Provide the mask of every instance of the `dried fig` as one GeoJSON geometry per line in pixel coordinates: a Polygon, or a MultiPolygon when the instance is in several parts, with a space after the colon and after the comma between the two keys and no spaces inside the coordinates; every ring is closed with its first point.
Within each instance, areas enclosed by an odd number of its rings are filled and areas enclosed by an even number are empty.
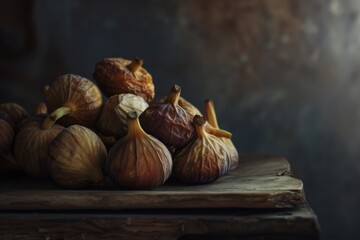
{"type": "MultiPolygon", "coordinates": [[[[215,110],[214,105],[212,100],[205,100],[205,114],[208,121],[210,125],[216,129],[219,129],[215,110]]],[[[230,138],[229,138],[224,137],[220,139],[225,143],[226,147],[227,145],[228,150],[231,160],[231,170],[235,169],[237,167],[239,159],[238,153],[236,148],[230,138]]]]}
{"type": "Polygon", "coordinates": [[[160,102],[149,107],[141,114],[140,119],[141,124],[145,131],[155,137],[162,141],[165,145],[170,146],[181,147],[187,144],[194,135],[194,128],[192,124],[192,120],[190,115],[179,105],[179,101],[181,89],[179,85],[174,85],[169,94],[166,100],[162,103],[160,102]]]}
{"type": "Polygon", "coordinates": [[[105,103],[103,107],[99,117],[97,121],[97,130],[104,136],[109,137],[113,136],[116,140],[122,137],[127,134],[127,116],[126,116],[128,112],[135,112],[139,115],[149,106],[147,102],[141,97],[133,94],[121,94],[119,95],[115,95],[109,98],[105,103]]]}
{"type": "Polygon", "coordinates": [[[81,188],[89,185],[100,186],[104,186],[105,180],[102,171],[107,154],[106,148],[98,136],[91,130],[85,127],[77,125],[73,125],[60,132],[51,145],[49,151],[50,158],[48,164],[48,170],[55,182],[64,187],[69,188],[81,188]]]}
{"type": "Polygon", "coordinates": [[[49,158],[49,148],[51,144],[55,138],[64,128],[63,126],[59,125],[54,122],[44,125],[41,119],[43,118],[39,117],[25,123],[17,135],[15,141],[14,148],[15,158],[20,164],[22,168],[28,175],[40,178],[47,177],[49,174],[47,169],[47,165],[49,158]]]}
{"type": "Polygon", "coordinates": [[[12,153],[13,148],[13,144],[15,136],[12,126],[6,121],[0,118],[0,169],[5,169],[20,170],[20,166],[16,160],[15,159],[12,153]]]}
{"type": "MultiPolygon", "coordinates": [[[[201,112],[192,104],[182,97],[180,97],[178,101],[179,106],[183,108],[191,117],[192,118],[196,115],[201,115],[201,112]]],[[[167,96],[166,96],[161,99],[160,100],[161,103],[163,103],[167,100],[167,96]]],[[[154,104],[156,104],[155,102],[154,104]]]]}
{"type": "Polygon", "coordinates": [[[15,103],[2,103],[4,104],[0,104],[0,111],[5,112],[8,116],[10,120],[10,124],[12,125],[15,132],[15,134],[19,131],[22,125],[22,121],[27,118],[29,117],[29,115],[25,109],[19,105],[15,103]]]}
{"type": "Polygon", "coordinates": [[[143,97],[149,103],[154,97],[154,86],[152,76],[142,67],[143,61],[142,59],[136,58],[132,61],[126,59],[120,58],[106,58],[100,62],[96,64],[95,69],[93,76],[96,80],[101,90],[109,97],[120,94],[125,93],[132,93],[139,96],[143,97]]]}
{"type": "Polygon", "coordinates": [[[176,154],[174,160],[173,175],[179,180],[190,183],[206,183],[211,182],[226,174],[230,169],[230,160],[226,145],[217,137],[208,133],[205,129],[206,120],[203,116],[196,115],[193,120],[196,131],[196,137],[191,142],[178,152],[176,154]]]}
{"type": "Polygon", "coordinates": [[[46,92],[46,102],[48,109],[51,113],[45,123],[45,127],[48,121],[49,125],[53,120],[65,126],[69,126],[75,124],[86,126],[92,126],[96,121],[100,112],[102,104],[102,96],[100,91],[94,83],[83,77],[72,74],[67,74],[61,76],[55,80],[46,92]]]}
{"type": "Polygon", "coordinates": [[[128,131],[127,135],[116,143],[111,149],[107,160],[106,169],[110,178],[115,185],[132,189],[153,189],[163,184],[167,180],[171,173],[172,165],[172,160],[171,155],[165,145],[155,138],[145,133],[140,124],[136,112],[128,113],[128,131]]]}

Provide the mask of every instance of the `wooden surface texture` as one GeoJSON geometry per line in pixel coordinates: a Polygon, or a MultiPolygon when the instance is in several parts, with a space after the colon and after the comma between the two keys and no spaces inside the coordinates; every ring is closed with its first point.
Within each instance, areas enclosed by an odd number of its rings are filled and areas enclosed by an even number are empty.
{"type": "Polygon", "coordinates": [[[305,203],[302,181],[292,177],[289,162],[283,158],[277,157],[243,157],[240,162],[238,168],[214,182],[206,185],[186,185],[173,181],[169,181],[164,185],[152,191],[130,191],[114,189],[99,189],[69,190],[59,187],[50,180],[39,180],[22,175],[10,176],[0,181],[0,210],[70,210],[74,209],[109,210],[149,208],[289,208],[305,203]]]}
{"type": "Polygon", "coordinates": [[[65,211],[61,212],[0,213],[0,239],[36,240],[45,239],[84,239],[88,240],[97,239],[172,239],[195,239],[204,236],[198,239],[226,239],[254,239],[319,239],[319,227],[315,216],[310,208],[305,204],[292,209],[193,209],[136,210],[86,212],[65,211]]]}

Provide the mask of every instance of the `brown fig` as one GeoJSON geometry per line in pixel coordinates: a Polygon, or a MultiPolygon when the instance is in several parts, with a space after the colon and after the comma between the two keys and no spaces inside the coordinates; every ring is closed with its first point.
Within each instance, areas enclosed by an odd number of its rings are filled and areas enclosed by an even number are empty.
{"type": "Polygon", "coordinates": [[[127,116],[126,116],[128,112],[135,112],[139,115],[149,106],[147,102],[141,97],[133,94],[122,94],[118,95],[115,95],[109,98],[105,103],[103,107],[99,117],[97,121],[97,129],[103,136],[110,137],[114,137],[115,139],[119,139],[124,136],[127,132],[127,116]]]}
{"type": "Polygon", "coordinates": [[[86,126],[92,126],[96,121],[100,112],[102,104],[102,96],[100,91],[94,83],[83,77],[72,74],[67,74],[61,76],[55,80],[46,92],[46,102],[50,115],[46,121],[45,124],[55,121],[65,126],[69,126],[75,124],[86,126]]]}
{"type": "MultiPolygon", "coordinates": [[[[214,105],[212,100],[205,100],[205,111],[206,117],[210,125],[216,129],[219,129],[215,110],[214,105]]],[[[239,158],[237,150],[230,138],[224,137],[220,139],[225,143],[226,147],[227,145],[228,150],[231,160],[231,170],[235,169],[238,165],[239,158]]]]}
{"type": "Polygon", "coordinates": [[[166,101],[162,103],[160,102],[149,107],[141,114],[140,119],[141,124],[145,131],[158,139],[168,146],[182,147],[188,143],[194,135],[194,128],[192,124],[192,120],[190,115],[179,105],[179,101],[181,89],[179,85],[174,85],[169,94],[166,101]]]}
{"type": "Polygon", "coordinates": [[[16,160],[15,159],[12,153],[13,151],[13,144],[15,136],[12,126],[6,121],[0,118],[0,169],[5,169],[20,170],[20,166],[16,160]]]}
{"type": "Polygon", "coordinates": [[[48,123],[45,126],[43,123],[43,118],[39,117],[25,123],[17,135],[15,141],[14,148],[15,158],[20,164],[25,173],[31,176],[41,178],[49,176],[47,166],[49,158],[49,148],[51,144],[55,138],[64,128],[63,126],[54,123],[53,121],[52,124],[48,123]]]}
{"type": "Polygon", "coordinates": [[[211,182],[226,174],[230,169],[230,159],[225,144],[217,137],[208,133],[205,129],[206,120],[203,116],[196,115],[193,120],[196,131],[196,137],[187,145],[176,154],[174,160],[173,175],[178,179],[185,182],[198,184],[211,182]]]}
{"type": "MultiPolygon", "coordinates": [[[[201,113],[198,108],[197,108],[192,104],[182,97],[180,97],[178,101],[179,106],[183,108],[191,117],[192,118],[196,115],[201,115],[201,113]]],[[[167,100],[167,96],[166,96],[161,99],[160,100],[161,103],[163,103],[167,100]]],[[[152,104],[156,104],[156,101],[155,103],[152,104]]]]}
{"type": "Polygon", "coordinates": [[[96,64],[95,69],[93,76],[97,82],[101,90],[109,97],[120,94],[125,93],[132,93],[139,96],[143,97],[149,103],[154,97],[154,86],[152,76],[142,67],[143,61],[142,59],[136,58],[132,61],[126,59],[120,58],[106,58],[100,62],[96,64]]]}
{"type": "Polygon", "coordinates": [[[126,136],[118,141],[111,149],[107,161],[106,170],[112,181],[115,185],[131,189],[153,189],[163,184],[167,180],[171,173],[172,165],[172,160],[171,155],[165,145],[155,138],[144,132],[140,125],[136,112],[128,113],[128,132],[126,136]]]}
{"type": "Polygon", "coordinates": [[[107,153],[105,146],[97,135],[91,130],[85,127],[77,125],[73,125],[60,132],[51,145],[49,151],[50,158],[48,164],[48,170],[55,182],[64,187],[69,188],[81,188],[91,185],[99,187],[104,185],[105,181],[102,171],[106,159],[107,153]]]}
{"type": "Polygon", "coordinates": [[[9,117],[10,121],[11,126],[12,125],[15,132],[15,134],[19,131],[22,125],[22,121],[27,118],[29,117],[29,115],[25,109],[19,105],[15,103],[2,103],[4,104],[0,104],[0,111],[2,111],[6,113],[9,117]]]}

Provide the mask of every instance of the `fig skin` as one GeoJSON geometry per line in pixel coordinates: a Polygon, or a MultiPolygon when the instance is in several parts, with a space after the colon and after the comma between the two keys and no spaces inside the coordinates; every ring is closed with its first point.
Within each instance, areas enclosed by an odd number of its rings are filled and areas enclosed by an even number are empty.
{"type": "Polygon", "coordinates": [[[101,187],[106,183],[102,171],[107,155],[106,149],[103,143],[100,139],[94,132],[87,128],[79,125],[73,125],[62,130],[54,140],[50,146],[49,153],[48,170],[54,181],[58,184],[66,188],[76,189],[88,186],[94,186],[101,187]]]}
{"type": "Polygon", "coordinates": [[[51,112],[47,122],[56,121],[62,125],[66,126],[77,124],[89,127],[95,124],[101,109],[103,101],[102,99],[102,95],[98,87],[90,80],[81,76],[72,74],[65,74],[56,79],[45,93],[47,107],[49,112],[51,112]]]}
{"type": "Polygon", "coordinates": [[[142,97],[148,102],[152,101],[155,94],[155,90],[152,77],[147,71],[147,70],[142,67],[143,61],[142,59],[136,58],[132,61],[126,59],[120,58],[105,58],[100,62],[96,64],[95,69],[93,76],[97,82],[100,88],[105,94],[108,97],[124,93],[131,93],[142,97]]]}
{"type": "Polygon", "coordinates": [[[113,137],[117,140],[126,135],[128,127],[127,124],[127,118],[126,113],[135,111],[139,116],[149,105],[142,97],[132,94],[128,93],[129,94],[123,94],[115,95],[109,98],[105,103],[102,109],[99,117],[97,121],[97,129],[99,133],[104,136],[109,137],[113,137]]]}
{"type": "MultiPolygon", "coordinates": [[[[192,118],[196,115],[201,115],[201,113],[199,109],[195,107],[195,106],[188,101],[182,97],[180,97],[178,101],[179,106],[183,108],[190,116],[192,118]]],[[[167,99],[167,95],[159,100],[160,103],[162,103],[166,102],[167,99]]],[[[155,102],[152,105],[158,104],[155,102]]]]}
{"type": "Polygon", "coordinates": [[[165,144],[167,146],[182,147],[188,143],[194,135],[195,130],[194,129],[191,116],[180,106],[178,102],[180,97],[181,88],[177,85],[174,85],[169,94],[166,101],[155,104],[146,109],[140,116],[140,121],[143,128],[146,132],[155,137],[165,144]]]}
{"type": "MultiPolygon", "coordinates": [[[[228,150],[231,160],[231,170],[236,169],[238,165],[239,159],[238,153],[236,148],[232,141],[231,142],[231,137],[222,137],[221,139],[225,144],[227,146],[228,150]]],[[[219,127],[217,119],[214,105],[213,101],[208,99],[209,100],[205,100],[205,115],[209,123],[213,128],[218,129],[219,129],[219,127]]]]}
{"type": "Polygon", "coordinates": [[[23,107],[16,103],[4,103],[0,104],[0,110],[8,115],[8,120],[11,126],[12,126],[15,133],[15,134],[19,131],[22,126],[22,121],[28,118],[29,118],[29,114],[27,112],[23,107]]]}
{"type": "Polygon", "coordinates": [[[196,133],[196,137],[191,142],[178,152],[175,154],[173,172],[174,177],[184,182],[196,184],[208,183],[216,180],[227,173],[230,169],[231,165],[230,158],[228,154],[227,148],[223,142],[217,137],[211,134],[207,133],[204,126],[206,122],[205,118],[198,115],[196,115],[193,120],[195,125],[196,133]]]}
{"type": "Polygon", "coordinates": [[[15,134],[13,129],[11,125],[6,121],[0,118],[0,169],[4,169],[19,170],[21,169],[20,166],[13,156],[13,145],[15,137],[15,134]]]}
{"type": "Polygon", "coordinates": [[[128,119],[129,129],[127,135],[116,143],[111,149],[108,156],[106,167],[106,171],[111,180],[116,186],[131,189],[153,189],[163,184],[170,177],[172,166],[172,160],[170,152],[162,142],[144,132],[144,131],[141,127],[136,113],[128,113],[128,119]]]}
{"type": "Polygon", "coordinates": [[[49,148],[51,144],[55,138],[64,128],[63,126],[56,124],[51,125],[49,128],[44,128],[40,117],[26,123],[17,135],[15,139],[14,149],[15,157],[21,166],[24,172],[31,176],[39,178],[45,178],[49,176],[47,166],[49,158],[49,148]]]}

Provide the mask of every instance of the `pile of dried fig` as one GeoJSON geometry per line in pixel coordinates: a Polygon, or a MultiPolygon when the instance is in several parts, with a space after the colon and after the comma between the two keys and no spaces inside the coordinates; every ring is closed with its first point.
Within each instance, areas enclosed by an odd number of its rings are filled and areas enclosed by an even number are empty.
{"type": "Polygon", "coordinates": [[[155,92],[152,76],[143,66],[143,60],[138,58],[131,60],[120,58],[106,58],[96,64],[93,76],[98,85],[87,78],[73,74],[66,74],[58,77],[51,83],[43,87],[44,103],[39,103],[36,114],[31,115],[22,107],[15,103],[0,103],[0,175],[22,171],[30,176],[45,179],[51,179],[62,187],[76,189],[87,187],[112,187],[124,189],[154,189],[165,183],[170,177],[186,183],[199,184],[213,182],[238,166],[238,153],[231,139],[232,134],[219,128],[212,100],[205,100],[205,114],[181,96],[181,86],[174,85],[167,96],[154,100],[155,92]]]}

